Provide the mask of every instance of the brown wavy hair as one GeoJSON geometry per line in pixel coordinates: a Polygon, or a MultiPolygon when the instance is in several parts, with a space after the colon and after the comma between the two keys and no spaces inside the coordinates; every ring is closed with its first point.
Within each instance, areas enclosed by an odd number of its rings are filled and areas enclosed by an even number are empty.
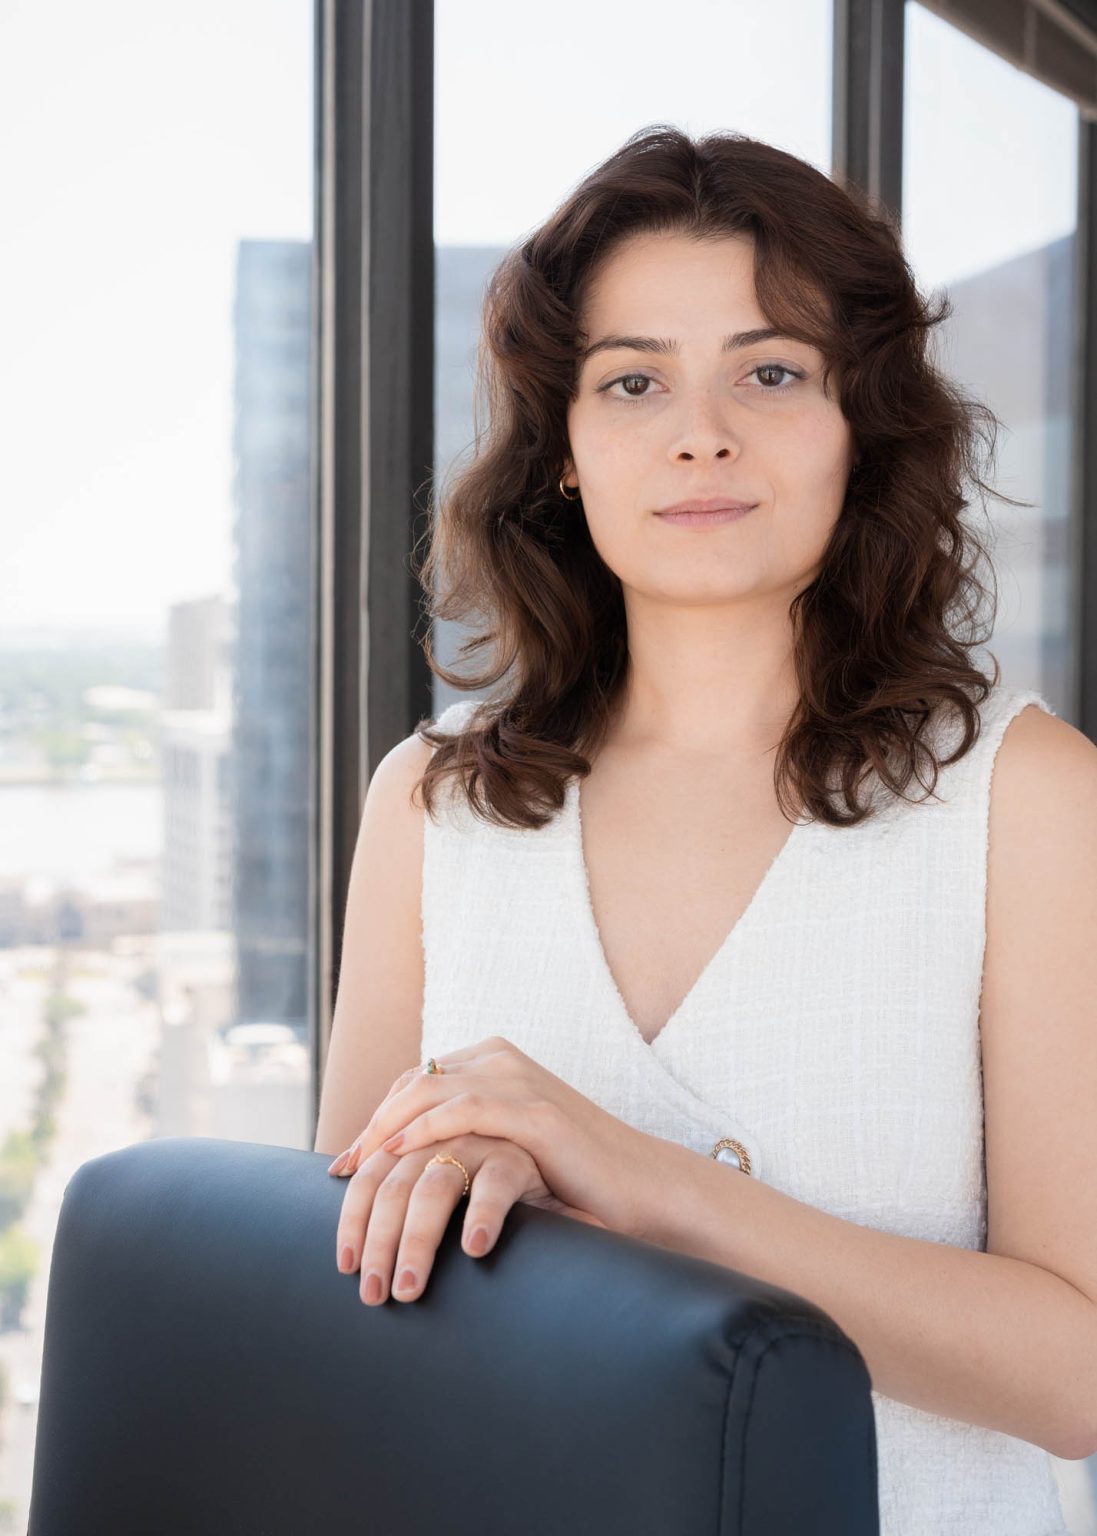
{"type": "Polygon", "coordinates": [[[459,657],[487,651],[477,676],[444,668],[423,641],[430,670],[453,687],[473,691],[505,681],[457,734],[437,731],[428,717],[415,732],[436,750],[417,785],[429,815],[442,780],[453,777],[475,814],[501,825],[540,828],[562,808],[568,778],[587,775],[622,694],[629,654],[621,582],[598,555],[581,510],[563,499],[558,484],[569,449],[565,422],[587,337],[577,321],[591,278],[622,242],[643,232],[673,232],[696,238],[753,237],[755,293],[769,325],[822,351],[824,389],[833,372],[858,461],[816,578],[790,604],[800,699],[779,743],[773,778],[782,813],[851,826],[875,812],[856,792],[870,773],[898,797],[928,762],[933,794],[939,768],[962,757],[979,737],[979,707],[996,684],[974,665],[968,652],[990,636],[998,597],[977,574],[988,552],[964,520],[967,484],[1015,505],[981,479],[978,444],[994,462],[998,418],[936,369],[927,353],[931,329],[953,313],[947,295],[934,307],[919,293],[892,215],[860,190],[765,142],[727,131],[694,139],[672,125],[643,128],[582,180],[549,218],[500,260],[486,289],[475,387],[487,413],[486,431],[475,426],[474,455],[432,505],[428,552],[418,573],[429,616],[471,625],[459,657]],[[930,726],[941,706],[959,711],[964,734],[951,756],[936,758],[930,726]],[[979,630],[980,609],[990,598],[990,620],[979,630]]]}

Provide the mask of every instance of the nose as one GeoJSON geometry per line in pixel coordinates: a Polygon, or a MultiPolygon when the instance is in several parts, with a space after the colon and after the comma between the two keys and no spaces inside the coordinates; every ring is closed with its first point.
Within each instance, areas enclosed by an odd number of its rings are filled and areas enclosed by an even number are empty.
{"type": "MultiPolygon", "coordinates": [[[[678,450],[675,456],[680,459],[691,461],[696,458],[705,458],[706,454],[702,452],[697,452],[691,449],[682,448],[678,450]]],[[[715,459],[724,459],[732,457],[732,450],[727,446],[722,446],[709,456],[715,459]]]]}
{"type": "Polygon", "coordinates": [[[689,419],[681,428],[671,446],[671,458],[683,461],[738,458],[740,447],[737,435],[729,424],[726,413],[709,397],[690,414],[689,419]]]}

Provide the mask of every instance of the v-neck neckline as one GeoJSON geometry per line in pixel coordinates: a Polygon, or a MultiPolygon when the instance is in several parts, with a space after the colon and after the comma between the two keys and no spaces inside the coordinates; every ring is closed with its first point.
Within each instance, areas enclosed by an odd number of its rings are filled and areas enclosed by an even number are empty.
{"type": "Polygon", "coordinates": [[[714,971],[733,949],[748,919],[754,914],[772,884],[776,870],[786,862],[791,851],[812,822],[794,822],[785,840],[764,872],[748,903],[686,993],[650,1041],[644,1035],[630,1013],[607,959],[593,908],[589,874],[583,844],[579,776],[573,776],[569,784],[570,813],[568,827],[581,895],[581,920],[590,943],[601,978],[615,1003],[617,1020],[649,1056],[656,1054],[668,1035],[681,1021],[714,971]]]}

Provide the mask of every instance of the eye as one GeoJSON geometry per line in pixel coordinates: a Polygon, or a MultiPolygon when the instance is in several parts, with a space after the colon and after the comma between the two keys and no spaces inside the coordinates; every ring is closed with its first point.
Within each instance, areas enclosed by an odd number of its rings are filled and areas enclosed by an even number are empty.
{"type": "MultiPolygon", "coordinates": [[[[598,387],[597,392],[601,393],[609,391],[614,385],[627,383],[633,381],[641,381],[645,383],[653,382],[649,375],[641,373],[629,373],[618,377],[598,387]]],[[[623,395],[612,396],[612,398],[631,400],[644,399],[647,395],[647,390],[643,394],[627,393],[623,395]]]]}
{"type": "MultiPolygon", "coordinates": [[[[783,373],[788,375],[793,379],[798,380],[805,377],[804,373],[779,364],[761,364],[750,371],[754,374],[768,374],[783,373]]],[[[769,386],[763,386],[764,392],[774,393],[782,392],[793,387],[789,382],[781,385],[769,386]]]]}
{"type": "MultiPolygon", "coordinates": [[[[789,381],[782,384],[761,384],[761,392],[773,394],[785,392],[793,387],[793,381],[800,381],[806,376],[804,372],[779,364],[761,364],[752,369],[750,374],[765,375],[783,374],[788,376],[789,381]]],[[[617,377],[598,387],[597,393],[606,393],[618,385],[624,385],[637,381],[647,384],[654,383],[650,376],[640,372],[631,372],[617,377]]],[[[629,402],[647,399],[651,391],[645,390],[641,392],[631,391],[609,397],[629,402]]]]}

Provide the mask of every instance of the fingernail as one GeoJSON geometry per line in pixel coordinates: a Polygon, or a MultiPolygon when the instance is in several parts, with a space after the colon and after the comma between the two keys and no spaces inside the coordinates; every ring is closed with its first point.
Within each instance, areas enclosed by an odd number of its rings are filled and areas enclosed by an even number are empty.
{"type": "Polygon", "coordinates": [[[365,1290],[365,1300],[370,1303],[375,1303],[380,1300],[382,1292],[382,1280],[380,1274],[372,1270],[368,1275],[365,1290]]]}
{"type": "Polygon", "coordinates": [[[343,1171],[348,1173],[352,1173],[356,1171],[359,1164],[362,1151],[362,1142],[356,1142],[349,1151],[348,1156],[348,1160],[343,1171]]]}
{"type": "Polygon", "coordinates": [[[405,1292],[414,1289],[416,1281],[415,1273],[410,1269],[405,1269],[401,1275],[396,1289],[401,1292],[405,1292]]]}
{"type": "Polygon", "coordinates": [[[481,1226],[475,1229],[468,1241],[468,1251],[473,1254],[481,1254],[486,1248],[488,1244],[488,1231],[481,1226]]]}
{"type": "Polygon", "coordinates": [[[397,1150],[404,1140],[404,1133],[402,1132],[391,1137],[383,1143],[383,1150],[391,1152],[397,1150]]]}
{"type": "Polygon", "coordinates": [[[348,1245],[344,1245],[340,1254],[339,1265],[340,1270],[345,1273],[352,1270],[354,1261],[353,1249],[348,1245]]]}
{"type": "Polygon", "coordinates": [[[349,1155],[349,1148],[336,1157],[329,1166],[327,1170],[329,1174],[339,1171],[345,1163],[349,1155]]]}

